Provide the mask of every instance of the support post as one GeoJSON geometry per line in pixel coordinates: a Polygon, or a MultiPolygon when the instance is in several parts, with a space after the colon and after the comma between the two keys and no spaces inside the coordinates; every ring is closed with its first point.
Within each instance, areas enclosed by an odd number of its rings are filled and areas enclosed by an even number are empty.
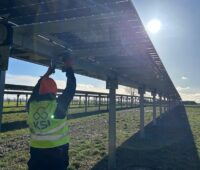
{"type": "Polygon", "coordinates": [[[172,99],[168,98],[168,112],[172,111],[171,110],[171,100],[172,99]]]}
{"type": "Polygon", "coordinates": [[[115,170],[116,168],[116,90],[118,87],[117,79],[114,77],[109,77],[107,80],[106,84],[106,88],[109,89],[109,140],[108,157],[108,169],[111,170],[115,170]]]}
{"type": "Polygon", "coordinates": [[[88,100],[87,102],[88,96],[87,92],[85,95],[85,112],[87,112],[88,100]]]}
{"type": "Polygon", "coordinates": [[[159,102],[160,114],[160,118],[162,115],[162,96],[163,95],[159,94],[159,102]]]}
{"type": "Polygon", "coordinates": [[[106,99],[106,102],[107,110],[109,110],[109,106],[110,108],[109,103],[109,96],[108,96],[104,99],[106,99]]]}
{"type": "Polygon", "coordinates": [[[81,106],[81,94],[79,97],[79,106],[81,106]]]}
{"type": "Polygon", "coordinates": [[[166,101],[166,112],[169,112],[169,105],[168,107],[169,103],[169,98],[167,96],[166,101]]]}
{"type": "Polygon", "coordinates": [[[101,109],[101,95],[99,94],[98,109],[100,112],[101,109]]]}
{"type": "Polygon", "coordinates": [[[137,97],[135,95],[134,100],[134,107],[136,107],[137,103],[136,99],[137,97]]]}
{"type": "Polygon", "coordinates": [[[120,98],[121,104],[121,108],[123,108],[123,104],[122,95],[120,98]]]}
{"type": "Polygon", "coordinates": [[[140,134],[141,138],[144,138],[145,137],[144,130],[144,99],[145,89],[146,88],[142,87],[138,89],[138,93],[140,94],[140,134]]]}
{"type": "Polygon", "coordinates": [[[133,96],[131,96],[131,109],[133,106],[133,96]]]}
{"type": "Polygon", "coordinates": [[[164,113],[168,112],[167,111],[166,103],[167,103],[166,97],[164,97],[164,113]]]}
{"type": "Polygon", "coordinates": [[[155,90],[151,92],[153,93],[151,93],[153,97],[153,125],[156,125],[156,91],[155,90]]]}
{"type": "Polygon", "coordinates": [[[3,110],[4,94],[5,82],[5,75],[6,71],[0,71],[0,133],[1,131],[2,118],[3,110]]]}
{"type": "Polygon", "coordinates": [[[12,44],[13,36],[13,30],[11,24],[6,21],[2,19],[1,21],[0,19],[0,37],[1,35],[0,42],[0,132],[1,130],[2,117],[3,109],[4,95],[5,81],[5,77],[6,71],[8,68],[9,59],[10,53],[10,48],[12,44]]]}
{"type": "Polygon", "coordinates": [[[17,94],[17,100],[16,107],[19,107],[19,96],[21,95],[17,94]]]}
{"type": "Polygon", "coordinates": [[[88,103],[89,104],[87,104],[89,108],[90,104],[90,98],[89,94],[87,99],[88,103]]]}
{"type": "Polygon", "coordinates": [[[98,96],[96,96],[94,97],[95,101],[95,107],[97,107],[98,103],[98,96]]]}
{"type": "Polygon", "coordinates": [[[27,105],[28,101],[28,94],[26,94],[25,97],[25,105],[27,105]]]}
{"type": "Polygon", "coordinates": [[[175,107],[175,99],[173,97],[172,104],[172,109],[176,108],[175,107]]]}
{"type": "Polygon", "coordinates": [[[128,96],[126,96],[126,108],[128,108],[128,96]]]}
{"type": "Polygon", "coordinates": [[[170,110],[173,110],[173,98],[171,98],[170,105],[170,110]]]}
{"type": "Polygon", "coordinates": [[[27,109],[28,99],[28,94],[26,94],[25,97],[25,111],[27,109]]]}

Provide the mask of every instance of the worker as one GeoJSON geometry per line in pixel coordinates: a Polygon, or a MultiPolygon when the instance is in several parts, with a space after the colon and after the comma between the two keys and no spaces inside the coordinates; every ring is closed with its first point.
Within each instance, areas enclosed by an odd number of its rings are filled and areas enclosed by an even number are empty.
{"type": "Polygon", "coordinates": [[[49,67],[48,71],[40,79],[34,88],[31,96],[28,102],[28,123],[30,131],[30,158],[28,162],[28,166],[29,170],[66,170],[69,164],[68,152],[69,146],[69,130],[67,125],[67,121],[66,112],[69,105],[75,93],[76,85],[76,80],[70,59],[66,59],[64,63],[64,70],[66,73],[67,81],[67,85],[62,94],[56,99],[57,91],[57,87],[55,81],[49,77],[54,71],[54,67],[49,67]]]}

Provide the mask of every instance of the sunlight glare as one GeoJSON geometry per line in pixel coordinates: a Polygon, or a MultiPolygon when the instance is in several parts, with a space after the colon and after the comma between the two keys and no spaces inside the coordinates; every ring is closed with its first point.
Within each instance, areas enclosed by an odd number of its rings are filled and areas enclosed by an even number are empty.
{"type": "Polygon", "coordinates": [[[149,21],[147,25],[147,30],[152,33],[156,33],[160,31],[161,25],[161,24],[160,20],[154,19],[153,19],[149,21]]]}

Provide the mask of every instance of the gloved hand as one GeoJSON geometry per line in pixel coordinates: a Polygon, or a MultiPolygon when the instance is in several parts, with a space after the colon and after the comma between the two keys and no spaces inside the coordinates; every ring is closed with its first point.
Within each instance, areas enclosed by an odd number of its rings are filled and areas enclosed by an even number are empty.
{"type": "Polygon", "coordinates": [[[68,56],[67,57],[63,57],[63,61],[64,65],[62,69],[63,73],[64,71],[65,73],[68,68],[72,68],[73,62],[72,58],[68,56]]]}
{"type": "Polygon", "coordinates": [[[55,73],[55,65],[51,65],[51,67],[50,65],[47,71],[44,75],[44,77],[47,76],[47,77],[52,74],[55,73]]]}

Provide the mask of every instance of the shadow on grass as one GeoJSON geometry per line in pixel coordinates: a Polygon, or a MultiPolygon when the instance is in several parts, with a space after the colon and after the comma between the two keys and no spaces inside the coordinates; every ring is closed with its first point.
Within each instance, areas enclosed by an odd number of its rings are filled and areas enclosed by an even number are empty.
{"type": "MultiPolygon", "coordinates": [[[[28,127],[26,120],[22,120],[24,121],[19,121],[9,122],[3,123],[1,129],[2,127],[1,132],[5,132],[19,129],[26,128],[28,127]]],[[[71,119],[83,118],[84,117],[96,115],[101,114],[107,112],[107,110],[103,110],[101,111],[84,112],[80,113],[69,114],[68,117],[69,121],[71,119]]]]}
{"type": "MultiPolygon", "coordinates": [[[[157,120],[157,127],[150,124],[145,127],[145,139],[141,139],[138,133],[134,135],[124,142],[121,146],[117,148],[117,153],[116,157],[117,167],[118,170],[133,170],[135,169],[146,170],[200,170],[200,163],[197,151],[191,129],[188,120],[186,112],[184,107],[178,107],[171,112],[165,114],[162,118],[157,120]]],[[[107,169],[107,157],[105,157],[92,168],[94,170],[102,170],[107,169]]]]}
{"type": "MultiPolygon", "coordinates": [[[[28,126],[25,120],[23,121],[18,121],[6,123],[3,123],[2,126],[1,132],[5,132],[19,129],[25,128],[29,127],[28,126]]],[[[68,120],[72,119],[83,118],[85,117],[97,115],[108,112],[108,110],[99,110],[101,111],[96,111],[84,112],[69,114],[68,116],[68,120]]],[[[124,110],[133,109],[133,107],[131,108],[121,108],[115,109],[118,111],[124,110]]],[[[12,111],[9,113],[20,113],[22,112],[23,113],[27,111],[21,112],[23,111],[12,111]]]]}
{"type": "Polygon", "coordinates": [[[25,113],[27,111],[25,110],[18,110],[16,111],[9,111],[3,112],[4,116],[6,114],[19,113],[25,113]]]}
{"type": "Polygon", "coordinates": [[[14,121],[16,122],[3,123],[1,128],[1,132],[5,132],[19,129],[27,128],[28,127],[27,122],[23,120],[24,121],[14,121]]]}

